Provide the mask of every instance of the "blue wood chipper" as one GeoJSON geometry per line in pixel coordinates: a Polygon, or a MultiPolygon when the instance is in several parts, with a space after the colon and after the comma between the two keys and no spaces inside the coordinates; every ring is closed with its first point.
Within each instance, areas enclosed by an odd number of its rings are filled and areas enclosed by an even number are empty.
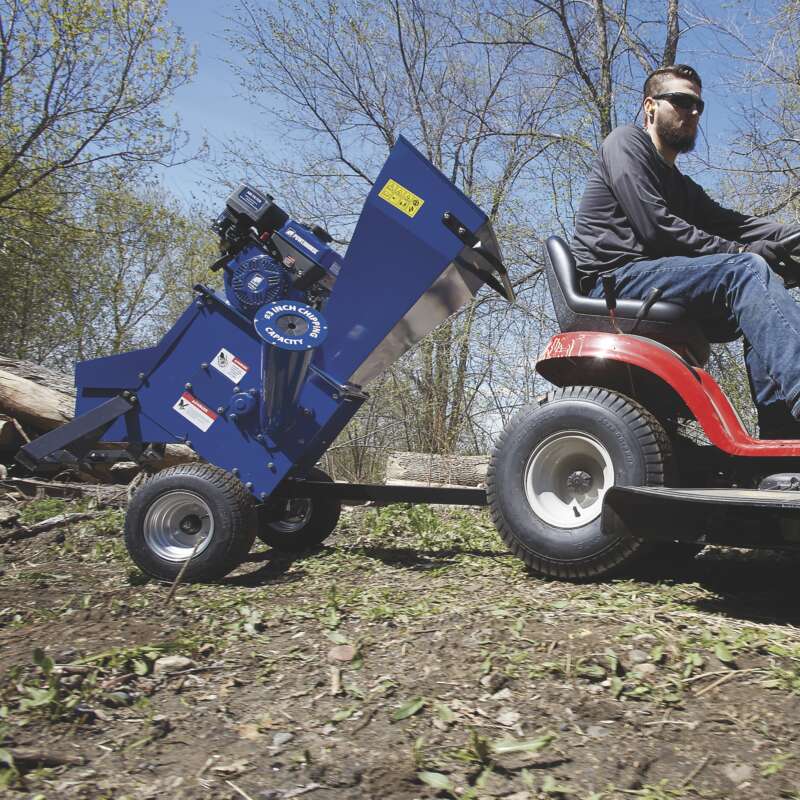
{"type": "Polygon", "coordinates": [[[125,543],[132,558],[148,575],[170,581],[188,561],[186,580],[210,580],[226,575],[244,559],[257,535],[278,549],[299,550],[321,542],[336,526],[342,499],[486,504],[484,490],[337,484],[314,465],[367,398],[362,388],[447,317],[464,305],[485,282],[512,301],[514,296],[488,218],[402,137],[392,150],[365,203],[345,258],[330,247],[332,239],[321,227],[298,224],[268,196],[244,184],[231,195],[214,227],[222,242],[222,256],[211,268],[224,270],[224,294],[197,284],[195,299],[157,346],[76,364],[76,419],[24,446],[17,459],[32,469],[46,462],[80,464],[98,457],[98,442],[120,443],[118,457],[145,461],[171,442],[189,445],[203,461],[162,469],[135,492],[126,514],[125,543]]]}

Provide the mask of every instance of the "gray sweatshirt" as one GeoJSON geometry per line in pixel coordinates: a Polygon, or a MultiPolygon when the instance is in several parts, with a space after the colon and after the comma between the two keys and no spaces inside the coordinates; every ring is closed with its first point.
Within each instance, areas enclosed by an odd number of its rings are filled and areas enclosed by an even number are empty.
{"type": "Polygon", "coordinates": [[[578,211],[572,248],[576,259],[583,291],[587,291],[594,283],[598,274],[612,270],[632,261],[679,255],[688,256],[737,252],[742,244],[764,239],[775,240],[784,238],[799,229],[724,208],[708,196],[701,186],[664,161],[646,132],[632,125],[617,127],[603,142],[592,170],[578,211]]]}

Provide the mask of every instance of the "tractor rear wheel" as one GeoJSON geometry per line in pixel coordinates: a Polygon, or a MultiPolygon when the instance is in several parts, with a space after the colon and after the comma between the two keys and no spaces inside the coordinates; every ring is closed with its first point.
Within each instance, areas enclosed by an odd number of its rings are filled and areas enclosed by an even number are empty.
{"type": "Polygon", "coordinates": [[[651,546],[636,538],[634,530],[611,536],[603,534],[601,514],[604,493],[611,485],[662,486],[672,453],[669,440],[658,420],[639,404],[623,395],[602,388],[576,386],[559,389],[547,395],[540,404],[524,409],[509,423],[496,444],[487,475],[487,497],[492,517],[503,541],[535,572],[550,577],[574,580],[596,579],[615,573],[649,552],[651,546]]]}
{"type": "Polygon", "coordinates": [[[187,560],[191,559],[183,574],[183,581],[207,581],[223,577],[243,561],[253,544],[255,533],[255,517],[252,497],[239,480],[226,471],[208,464],[193,463],[163,469],[145,482],[134,494],[128,507],[125,523],[125,544],[132,559],[143,572],[159,580],[173,581],[187,560]]]}
{"type": "MultiPolygon", "coordinates": [[[[342,506],[338,499],[330,498],[298,498],[282,499],[276,498],[259,508],[258,538],[275,549],[284,552],[301,552],[318,547],[334,530],[338,522],[342,506]]],[[[306,476],[308,480],[319,482],[332,482],[330,476],[321,469],[314,467],[309,470],[306,476]]]]}

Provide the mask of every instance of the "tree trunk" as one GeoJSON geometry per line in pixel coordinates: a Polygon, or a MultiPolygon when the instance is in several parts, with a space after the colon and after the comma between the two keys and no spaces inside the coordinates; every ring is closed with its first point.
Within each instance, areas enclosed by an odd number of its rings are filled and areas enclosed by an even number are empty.
{"type": "Polygon", "coordinates": [[[63,375],[27,362],[14,360],[0,355],[0,410],[36,430],[40,432],[51,430],[72,419],[74,414],[75,390],[63,375]]]}
{"type": "Polygon", "coordinates": [[[489,457],[485,455],[473,456],[445,455],[410,452],[397,452],[389,454],[386,473],[386,485],[414,485],[465,486],[477,487],[485,484],[489,457]]]}

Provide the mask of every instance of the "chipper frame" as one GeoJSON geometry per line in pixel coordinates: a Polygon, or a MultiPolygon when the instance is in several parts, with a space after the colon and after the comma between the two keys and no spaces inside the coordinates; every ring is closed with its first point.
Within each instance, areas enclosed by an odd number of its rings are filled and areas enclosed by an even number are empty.
{"type": "MultiPolygon", "coordinates": [[[[335,527],[341,496],[370,494],[365,486],[343,492],[314,466],[365,400],[363,387],[488,283],[511,300],[513,296],[488,217],[405,140],[400,137],[369,194],[344,258],[330,248],[331,238],[322,228],[295,223],[267,196],[243,184],[230,197],[214,227],[223,241],[223,255],[213,267],[224,270],[224,294],[198,284],[195,299],[156,346],[76,364],[76,419],[24,447],[17,458],[31,469],[48,461],[79,463],[91,458],[99,442],[119,442],[126,458],[144,458],[167,443],[184,443],[203,461],[157,472],[135,493],[126,517],[126,544],[137,565],[154,577],[171,580],[189,558],[186,579],[212,579],[226,574],[244,558],[256,533],[277,547],[292,549],[320,541],[335,527]]],[[[413,497],[442,502],[486,502],[483,492],[465,490],[457,494],[413,497]]],[[[401,492],[389,499],[412,499],[401,492]]]]}

